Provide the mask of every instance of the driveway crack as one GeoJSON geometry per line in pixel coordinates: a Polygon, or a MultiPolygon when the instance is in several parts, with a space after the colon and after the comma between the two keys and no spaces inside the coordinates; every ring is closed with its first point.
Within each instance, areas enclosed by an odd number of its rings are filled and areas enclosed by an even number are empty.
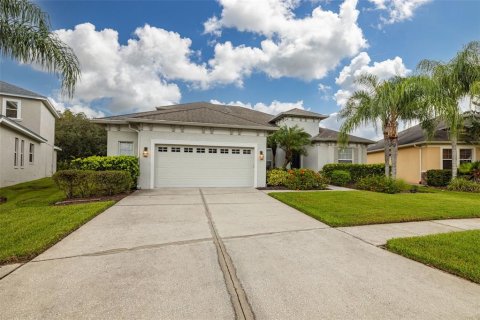
{"type": "Polygon", "coordinates": [[[251,320],[256,318],[249,303],[245,292],[236,274],[235,267],[217,230],[203,192],[201,188],[200,191],[201,197],[205,208],[205,213],[207,217],[209,226],[217,252],[219,264],[223,274],[228,292],[230,296],[234,311],[237,319],[251,320]]]}

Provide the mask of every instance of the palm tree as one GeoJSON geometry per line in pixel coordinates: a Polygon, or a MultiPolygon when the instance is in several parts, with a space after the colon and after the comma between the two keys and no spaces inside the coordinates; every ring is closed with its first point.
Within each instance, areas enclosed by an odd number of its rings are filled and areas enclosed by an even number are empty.
{"type": "Polygon", "coordinates": [[[364,88],[353,93],[347,102],[346,106],[340,111],[340,117],[345,120],[340,129],[340,143],[345,145],[348,141],[348,133],[362,126],[373,124],[374,128],[381,124],[384,138],[385,168],[385,175],[390,176],[389,167],[391,163],[391,176],[395,179],[397,172],[398,140],[398,127],[400,122],[407,122],[419,119],[424,119],[425,117],[421,111],[426,109],[422,106],[427,102],[423,97],[422,87],[419,84],[427,80],[423,77],[413,77],[403,78],[398,76],[388,80],[380,82],[376,76],[368,74],[364,74],[357,78],[356,82],[364,88]]]}
{"type": "Polygon", "coordinates": [[[276,167],[276,159],[277,143],[275,139],[275,135],[273,134],[269,134],[271,135],[267,136],[267,147],[271,149],[272,151],[272,169],[276,167]]]}
{"type": "Polygon", "coordinates": [[[3,56],[25,63],[37,64],[61,77],[63,92],[68,94],[71,98],[73,94],[75,85],[79,79],[80,73],[79,62],[73,51],[57,37],[54,33],[50,31],[50,22],[47,13],[43,12],[39,6],[26,0],[0,0],[0,51],[3,56]]]}
{"type": "Polygon", "coordinates": [[[294,154],[307,155],[306,146],[311,144],[311,136],[302,129],[296,125],[292,127],[283,126],[273,134],[272,138],[276,143],[285,153],[285,158],[283,166],[284,170],[291,163],[293,158],[294,154]]]}
{"type": "MultiPolygon", "coordinates": [[[[454,179],[457,175],[458,147],[457,149],[459,135],[462,131],[464,118],[459,105],[460,101],[465,98],[470,98],[471,102],[479,98],[480,76],[480,41],[473,41],[466,45],[462,50],[458,52],[454,58],[447,62],[431,60],[424,60],[419,63],[418,69],[430,78],[431,84],[426,91],[429,101],[429,107],[434,118],[431,122],[443,122],[446,126],[448,130],[451,142],[452,154],[452,176],[454,179]]],[[[428,132],[430,137],[437,126],[429,125],[428,132]]]]}

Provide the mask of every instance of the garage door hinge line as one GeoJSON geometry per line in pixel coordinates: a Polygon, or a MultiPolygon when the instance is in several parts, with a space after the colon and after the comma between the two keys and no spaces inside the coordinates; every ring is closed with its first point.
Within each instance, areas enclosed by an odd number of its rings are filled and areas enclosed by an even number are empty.
{"type": "Polygon", "coordinates": [[[202,190],[200,189],[201,197],[204,205],[207,218],[217,252],[219,264],[223,274],[228,292],[231,298],[231,300],[237,319],[251,320],[255,318],[253,311],[249,303],[245,292],[239,280],[236,275],[235,268],[231,259],[227,252],[224,244],[219,234],[213,221],[211,213],[202,190]]]}

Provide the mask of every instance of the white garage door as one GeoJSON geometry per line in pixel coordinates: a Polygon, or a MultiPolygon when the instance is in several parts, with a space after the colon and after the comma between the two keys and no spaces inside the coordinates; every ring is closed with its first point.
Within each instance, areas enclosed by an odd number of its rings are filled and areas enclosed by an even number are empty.
{"type": "Polygon", "coordinates": [[[254,153],[252,148],[230,147],[198,146],[166,145],[156,145],[155,152],[155,187],[252,187],[254,184],[254,153]]]}

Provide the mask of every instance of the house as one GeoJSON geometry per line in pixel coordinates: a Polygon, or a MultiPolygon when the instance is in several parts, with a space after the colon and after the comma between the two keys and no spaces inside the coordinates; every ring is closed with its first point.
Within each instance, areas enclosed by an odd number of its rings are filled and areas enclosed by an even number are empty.
{"type": "Polygon", "coordinates": [[[55,130],[55,120],[59,117],[55,109],[46,97],[0,80],[0,100],[1,104],[0,121],[0,187],[6,186],[50,176],[56,171],[56,152],[60,149],[54,146],[55,130]]]}
{"type": "MultiPolygon", "coordinates": [[[[325,163],[335,160],[335,132],[325,129],[318,129],[319,121],[327,116],[295,109],[290,112],[273,117],[269,114],[237,106],[220,105],[204,102],[198,102],[168,106],[161,106],[152,111],[100,118],[91,121],[105,125],[108,134],[107,155],[132,155],[140,157],[140,174],[138,186],[144,189],[163,187],[262,187],[266,185],[267,149],[266,140],[268,135],[278,129],[279,125],[290,123],[298,123],[312,135],[315,145],[322,146],[329,155],[323,155],[320,149],[312,148],[312,158],[300,158],[305,166],[318,170],[325,163]]],[[[350,161],[355,162],[364,161],[366,152],[365,141],[352,143],[352,152],[344,156],[337,157],[338,161],[350,161]],[[363,151],[353,150],[360,145],[363,151]]]]}
{"type": "MultiPolygon", "coordinates": [[[[452,169],[452,152],[451,143],[446,128],[440,126],[434,133],[433,138],[429,139],[420,125],[416,125],[399,133],[398,140],[397,177],[411,183],[422,183],[425,171],[433,169],[452,169]]],[[[480,160],[480,146],[467,143],[463,141],[459,141],[457,154],[458,164],[480,160]]],[[[384,139],[368,147],[367,163],[384,163],[384,139]]]]}

